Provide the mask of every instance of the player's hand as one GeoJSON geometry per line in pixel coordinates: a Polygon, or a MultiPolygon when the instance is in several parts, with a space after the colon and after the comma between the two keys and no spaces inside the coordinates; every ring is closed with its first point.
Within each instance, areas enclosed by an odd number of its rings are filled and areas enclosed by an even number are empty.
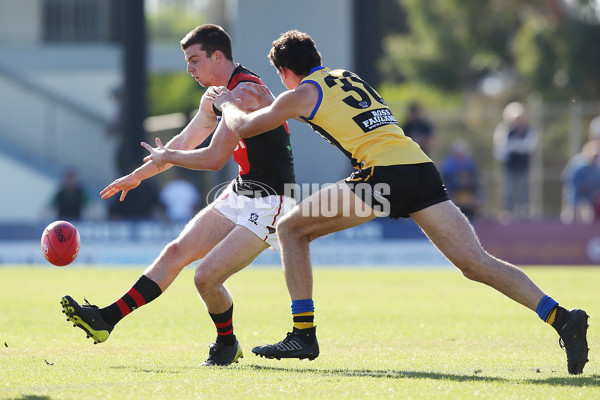
{"type": "Polygon", "coordinates": [[[251,111],[260,109],[268,106],[272,104],[275,99],[274,95],[272,93],[266,85],[251,84],[243,86],[240,90],[247,96],[253,99],[253,103],[257,105],[251,110],[246,109],[247,111],[251,111]]]}
{"type": "Polygon", "coordinates": [[[123,201],[129,191],[137,187],[141,182],[141,180],[135,178],[133,174],[129,174],[118,179],[114,181],[100,192],[101,199],[106,199],[111,197],[121,191],[121,195],[119,201],[123,201]]]}
{"type": "Polygon", "coordinates": [[[144,142],[141,142],[141,145],[148,150],[150,154],[143,159],[144,162],[152,162],[156,166],[159,171],[168,163],[165,159],[167,150],[162,143],[158,136],[155,140],[157,147],[155,148],[144,142]]]}
{"type": "Polygon", "coordinates": [[[223,104],[227,103],[231,103],[238,106],[239,99],[234,96],[234,94],[225,87],[221,86],[212,86],[205,92],[205,96],[211,100],[213,104],[217,109],[222,110],[223,104]]]}

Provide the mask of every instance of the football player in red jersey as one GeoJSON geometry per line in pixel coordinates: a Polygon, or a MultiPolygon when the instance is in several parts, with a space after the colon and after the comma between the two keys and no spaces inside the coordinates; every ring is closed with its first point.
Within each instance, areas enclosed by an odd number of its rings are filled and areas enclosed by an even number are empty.
{"type": "MultiPolygon", "coordinates": [[[[63,311],[74,324],[85,331],[97,343],[107,340],[115,325],[133,310],[155,299],[166,290],[186,265],[200,259],[194,279],[198,291],[216,327],[217,339],[210,347],[208,359],[202,365],[228,365],[243,357],[242,349],[233,332],[233,301],[224,283],[230,276],[247,266],[264,250],[270,247],[279,248],[275,227],[279,218],[296,203],[284,193],[285,184],[295,184],[292,155],[287,124],[282,124],[260,135],[247,139],[241,139],[219,120],[220,113],[206,94],[201,99],[198,113],[181,132],[164,145],[157,139],[155,148],[145,143],[141,144],[151,153],[144,159],[145,163],[129,174],[117,179],[100,192],[102,198],[106,199],[119,193],[121,201],[125,200],[128,192],[150,178],[174,165],[201,170],[220,170],[232,154],[239,167],[239,174],[217,198],[190,220],[177,239],[170,242],[128,291],[115,302],[101,309],[90,304],[80,305],[69,295],[62,298],[63,311]],[[208,147],[196,149],[213,131],[213,137],[208,147]]],[[[239,97],[243,109],[252,110],[258,107],[254,98],[245,94],[241,89],[263,84],[257,75],[233,61],[230,37],[219,25],[199,25],[180,41],[187,65],[187,71],[202,87],[225,86],[239,97]]]]}

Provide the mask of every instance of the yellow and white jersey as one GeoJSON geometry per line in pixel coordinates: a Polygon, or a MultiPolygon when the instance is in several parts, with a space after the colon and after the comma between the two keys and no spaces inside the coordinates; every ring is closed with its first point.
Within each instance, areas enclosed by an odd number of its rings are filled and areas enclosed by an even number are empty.
{"type": "Polygon", "coordinates": [[[405,135],[385,102],[374,89],[352,72],[338,69],[333,71],[324,67],[314,67],[300,84],[312,83],[319,89],[319,99],[310,116],[303,119],[328,141],[336,146],[352,161],[352,165],[358,168],[367,168],[378,166],[427,163],[432,161],[413,140],[405,135]]]}

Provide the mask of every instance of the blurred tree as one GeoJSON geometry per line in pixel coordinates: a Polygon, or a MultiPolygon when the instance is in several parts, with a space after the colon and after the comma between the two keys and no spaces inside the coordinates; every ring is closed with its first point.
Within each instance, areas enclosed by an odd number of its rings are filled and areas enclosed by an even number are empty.
{"type": "Polygon", "coordinates": [[[545,98],[564,98],[577,97],[587,99],[600,98],[600,48],[597,44],[600,40],[600,25],[598,19],[593,20],[590,14],[593,5],[598,4],[595,0],[578,1],[579,5],[569,9],[565,9],[565,13],[555,13],[552,18],[543,19],[533,15],[524,23],[515,39],[515,55],[517,69],[525,79],[531,83],[531,88],[545,94],[545,98]]]}
{"type": "Polygon", "coordinates": [[[150,115],[153,116],[172,113],[183,112],[188,112],[198,109],[201,97],[205,90],[195,82],[185,70],[185,63],[183,63],[183,52],[182,55],[182,73],[157,73],[151,74],[149,81],[150,115]]]}
{"type": "Polygon", "coordinates": [[[495,78],[499,87],[504,89],[512,87],[524,91],[536,90],[548,97],[567,97],[575,95],[584,98],[600,98],[600,48],[596,45],[600,41],[599,6],[597,0],[442,0],[420,1],[416,0],[396,0],[405,10],[408,32],[392,33],[385,38],[384,44],[385,54],[379,63],[384,82],[401,82],[405,80],[430,84],[447,91],[473,90],[481,88],[486,79],[495,78]]]}
{"type": "Polygon", "coordinates": [[[519,0],[434,0],[427,2],[415,0],[405,0],[400,2],[405,8],[408,19],[409,33],[392,35],[386,38],[385,46],[388,51],[389,59],[383,63],[387,79],[407,79],[427,82],[449,91],[472,87],[491,70],[496,70],[510,67],[513,61],[509,46],[512,36],[519,26],[519,14],[514,10],[519,10],[527,2],[519,0]]]}

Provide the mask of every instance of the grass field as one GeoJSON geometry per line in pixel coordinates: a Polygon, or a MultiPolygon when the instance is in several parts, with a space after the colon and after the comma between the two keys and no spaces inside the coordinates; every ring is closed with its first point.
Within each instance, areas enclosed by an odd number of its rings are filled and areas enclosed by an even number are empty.
{"type": "Polygon", "coordinates": [[[0,267],[0,399],[9,399],[215,399],[233,398],[330,399],[387,398],[400,399],[600,399],[600,369],[596,356],[600,343],[595,322],[600,323],[599,268],[530,268],[526,270],[543,289],[567,308],[582,307],[591,315],[589,335],[590,360],[581,376],[568,375],[565,356],[554,330],[539,320],[538,316],[483,285],[470,282],[455,270],[360,269],[316,268],[315,305],[321,356],[312,362],[305,360],[268,360],[252,355],[252,346],[281,340],[291,327],[288,295],[280,268],[248,268],[232,278],[228,284],[235,301],[234,325],[245,354],[240,363],[226,368],[197,368],[207,355],[209,343],[214,340],[215,330],[193,286],[193,270],[187,268],[164,295],[122,320],[106,343],[96,345],[65,320],[58,301],[64,293],[104,306],[121,296],[139,276],[143,268],[42,267],[0,267]]]}

